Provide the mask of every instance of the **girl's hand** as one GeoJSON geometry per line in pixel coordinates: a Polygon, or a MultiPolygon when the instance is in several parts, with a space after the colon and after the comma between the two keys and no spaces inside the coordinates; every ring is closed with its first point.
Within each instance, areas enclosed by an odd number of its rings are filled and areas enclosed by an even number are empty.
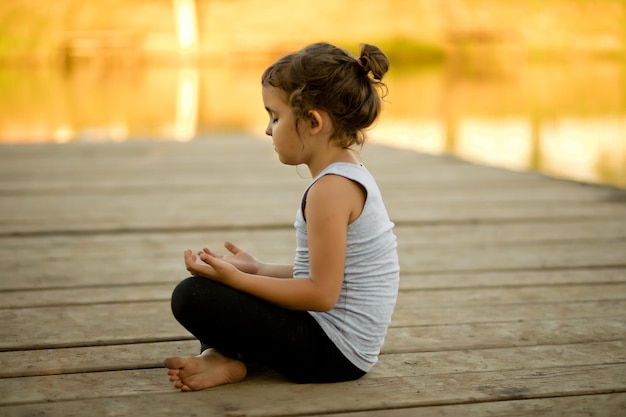
{"type": "Polygon", "coordinates": [[[202,255],[209,255],[213,257],[229,263],[234,266],[240,271],[252,274],[257,274],[259,270],[260,262],[253,256],[230,242],[225,242],[224,246],[231,254],[217,255],[209,249],[205,248],[201,251],[197,253],[204,262],[202,255]]]}
{"type": "Polygon", "coordinates": [[[205,264],[200,264],[196,262],[197,258],[191,250],[187,249],[184,253],[184,256],[186,268],[191,274],[195,276],[208,278],[226,284],[239,272],[235,266],[223,260],[206,253],[201,253],[200,258],[205,264]]]}
{"type": "Polygon", "coordinates": [[[197,258],[190,249],[186,249],[184,253],[185,266],[188,272],[195,276],[199,276],[209,278],[216,273],[211,266],[196,263],[197,258]]]}

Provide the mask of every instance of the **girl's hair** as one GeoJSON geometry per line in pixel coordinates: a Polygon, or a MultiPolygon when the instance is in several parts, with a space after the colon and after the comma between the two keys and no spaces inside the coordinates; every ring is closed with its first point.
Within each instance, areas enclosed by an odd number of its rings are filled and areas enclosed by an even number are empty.
{"type": "Polygon", "coordinates": [[[311,121],[309,112],[314,109],[326,111],[333,122],[334,129],[330,138],[345,149],[354,145],[363,145],[365,139],[364,130],[373,124],[381,110],[381,99],[387,94],[387,87],[381,80],[389,68],[389,62],[385,54],[375,45],[361,44],[359,58],[352,57],[347,51],[327,43],[316,43],[281,58],[265,70],[262,76],[262,85],[275,87],[285,91],[287,102],[293,110],[297,128],[300,121],[311,121]]]}

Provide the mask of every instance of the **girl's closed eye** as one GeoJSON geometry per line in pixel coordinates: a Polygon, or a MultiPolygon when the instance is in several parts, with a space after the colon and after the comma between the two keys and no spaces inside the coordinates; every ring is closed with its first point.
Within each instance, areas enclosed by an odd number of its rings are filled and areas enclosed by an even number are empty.
{"type": "Polygon", "coordinates": [[[278,121],[278,117],[273,114],[274,113],[268,112],[269,117],[270,121],[270,123],[274,124],[278,121]]]}

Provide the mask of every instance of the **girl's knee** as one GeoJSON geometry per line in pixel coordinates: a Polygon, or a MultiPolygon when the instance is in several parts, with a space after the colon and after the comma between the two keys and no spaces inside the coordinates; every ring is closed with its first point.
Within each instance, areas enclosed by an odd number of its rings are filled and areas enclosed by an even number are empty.
{"type": "Polygon", "coordinates": [[[193,307],[200,292],[201,283],[200,280],[205,280],[205,279],[192,276],[183,280],[174,288],[171,299],[171,307],[174,317],[181,323],[189,313],[194,314],[190,311],[193,307]]]}
{"type": "Polygon", "coordinates": [[[171,306],[173,315],[178,321],[182,323],[200,316],[206,317],[226,299],[223,293],[225,287],[221,284],[206,278],[192,276],[185,279],[178,284],[173,291],[171,299],[171,306]]]}

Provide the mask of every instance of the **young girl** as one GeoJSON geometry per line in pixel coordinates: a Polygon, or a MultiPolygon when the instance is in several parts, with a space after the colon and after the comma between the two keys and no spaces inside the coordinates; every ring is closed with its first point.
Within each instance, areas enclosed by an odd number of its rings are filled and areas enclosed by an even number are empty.
{"type": "Polygon", "coordinates": [[[304,192],[295,221],[297,243],[293,265],[266,264],[230,242],[225,243],[228,254],[219,255],[206,248],[195,255],[188,249],[184,254],[186,268],[192,275],[177,286],[172,296],[172,311],[177,320],[202,342],[202,352],[199,356],[167,358],[164,363],[173,386],[184,391],[199,390],[244,379],[247,371],[244,361],[254,361],[268,365],[295,382],[304,383],[348,381],[360,378],[375,364],[388,328],[397,296],[399,273],[396,238],[377,185],[369,172],[358,160],[352,148],[364,144],[364,132],[376,119],[382,107],[379,92],[387,87],[381,81],[389,66],[386,56],[375,46],[362,44],[359,58],[352,57],[345,51],[327,43],[317,43],[282,58],[267,68],[262,77],[262,97],[270,120],[265,133],[270,136],[279,160],[286,165],[307,165],[313,179],[304,192]]]}

